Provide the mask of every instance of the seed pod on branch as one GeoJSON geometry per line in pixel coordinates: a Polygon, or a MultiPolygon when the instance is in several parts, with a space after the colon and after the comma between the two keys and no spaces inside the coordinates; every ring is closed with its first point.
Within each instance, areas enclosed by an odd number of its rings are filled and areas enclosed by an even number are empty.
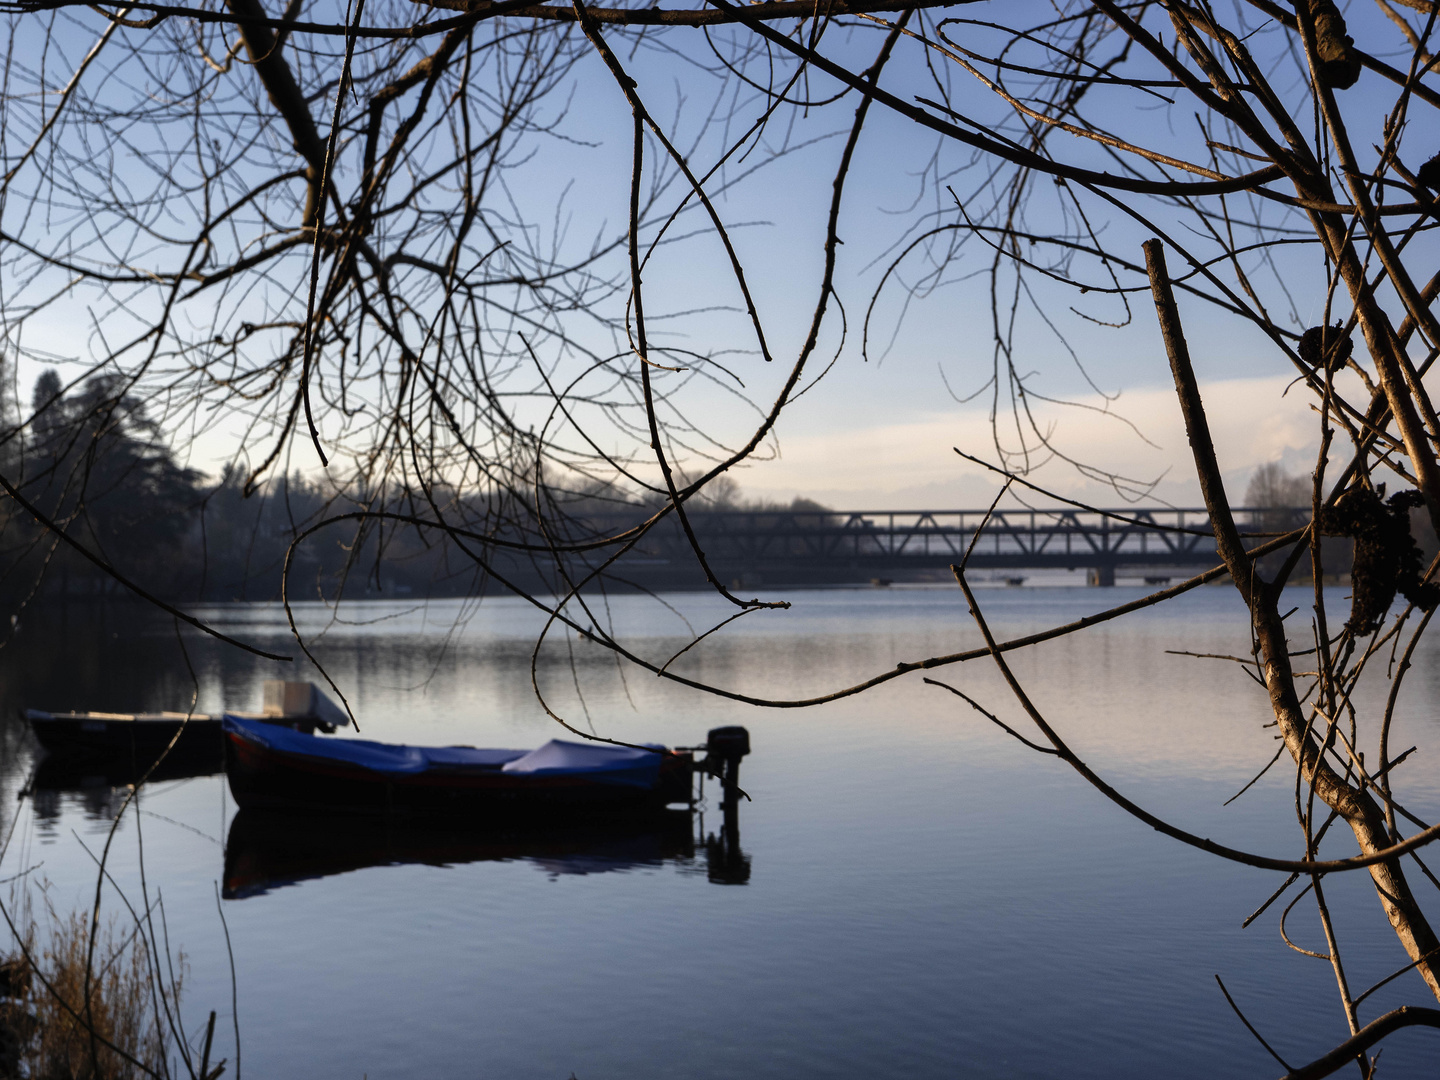
{"type": "Polygon", "coordinates": [[[1422,582],[1422,557],[1410,528],[1410,510],[1423,505],[1423,496],[1412,490],[1397,493],[1386,502],[1382,502],[1383,484],[1379,492],[1367,486],[1357,486],[1342,494],[1319,521],[1322,534],[1351,537],[1355,541],[1352,568],[1352,610],[1346,628],[1358,637],[1379,629],[1398,591],[1423,611],[1440,603],[1440,585],[1422,582]]]}
{"type": "Polygon", "coordinates": [[[1342,324],[1338,323],[1334,327],[1320,326],[1307,329],[1301,336],[1297,350],[1302,360],[1314,368],[1332,371],[1342,370],[1353,354],[1353,339],[1343,332],[1342,324]]]}
{"type": "Polygon", "coordinates": [[[1416,177],[1420,183],[1435,192],[1440,194],[1440,154],[1436,154],[1416,170],[1416,177]]]}
{"type": "Polygon", "coordinates": [[[1304,15],[1306,8],[1315,31],[1318,77],[1327,87],[1337,90],[1349,89],[1358,80],[1362,64],[1354,48],[1354,40],[1347,34],[1345,20],[1333,0],[1296,0],[1297,13],[1304,15]]]}

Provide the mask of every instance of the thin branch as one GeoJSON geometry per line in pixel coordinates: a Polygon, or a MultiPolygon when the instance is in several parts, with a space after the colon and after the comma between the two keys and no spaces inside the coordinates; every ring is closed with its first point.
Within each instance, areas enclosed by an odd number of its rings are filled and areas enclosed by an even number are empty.
{"type": "Polygon", "coordinates": [[[1030,749],[1043,754],[1059,756],[1059,751],[1052,747],[1046,747],[1025,738],[968,695],[949,684],[928,678],[923,679],[924,683],[946,689],[968,703],[973,708],[1030,749]]]}
{"type": "Polygon", "coordinates": [[[1394,1032],[1407,1027],[1422,1026],[1440,1029],[1440,1010],[1413,1006],[1402,1006],[1376,1019],[1350,1038],[1319,1058],[1304,1066],[1289,1071],[1281,1080],[1318,1080],[1339,1070],[1394,1032]]]}

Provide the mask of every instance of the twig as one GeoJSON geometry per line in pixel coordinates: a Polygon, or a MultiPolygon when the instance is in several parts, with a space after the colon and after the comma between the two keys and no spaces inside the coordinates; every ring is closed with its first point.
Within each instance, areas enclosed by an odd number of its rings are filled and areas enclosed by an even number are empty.
{"type": "Polygon", "coordinates": [[[238,1017],[238,985],[232,944],[217,883],[211,883],[214,885],[217,910],[221,921],[227,948],[232,987],[232,1017],[235,1037],[236,1071],[236,1080],[241,1080],[241,1041],[238,1017]]]}
{"type": "Polygon", "coordinates": [[[1059,756],[1059,751],[1051,747],[1042,746],[1027,739],[1010,727],[968,695],[953,686],[927,677],[922,680],[927,684],[943,688],[948,690],[965,701],[995,724],[1029,748],[1043,754],[1059,756]]]}
{"type": "Polygon", "coordinates": [[[1262,778],[1279,759],[1286,747],[1282,741],[1275,754],[1263,769],[1234,795],[1225,801],[1221,806],[1228,806],[1240,797],[1262,778]]]}
{"type": "Polygon", "coordinates": [[[1250,1032],[1280,1065],[1290,1071],[1291,1067],[1269,1044],[1249,1021],[1232,998],[1220,977],[1217,973],[1215,978],[1227,1002],[1235,1013],[1250,1032]]]}

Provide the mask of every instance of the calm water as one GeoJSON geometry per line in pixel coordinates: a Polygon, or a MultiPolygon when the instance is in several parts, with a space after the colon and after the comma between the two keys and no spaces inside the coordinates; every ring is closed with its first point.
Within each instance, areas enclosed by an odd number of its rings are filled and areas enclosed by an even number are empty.
{"type": "MultiPolygon", "coordinates": [[[[222,1055],[235,1062],[226,925],[232,942],[242,1075],[257,1077],[451,1077],[554,1078],[1269,1076],[1281,1071],[1231,1014],[1213,979],[1218,973],[1262,1032],[1295,1065],[1315,1056],[1346,1034],[1329,964],[1288,951],[1277,934],[1278,906],[1246,931],[1239,924],[1281,880],[1183,848],[1125,817],[1056,760],[1029,752],[953,696],[911,675],[861,696],[809,710],[761,710],[683,689],[617,663],[597,646],[557,637],[539,654],[538,682],[554,710],[605,735],[691,746],[718,724],[748,725],[755,750],[744,766],[741,844],[751,872],[743,886],[713,883],[702,839],[718,825],[715,811],[669,835],[460,837],[296,825],[291,834],[254,837],[217,776],[158,783],[120,826],[111,856],[117,884],[137,896],[140,841],[150,889],[163,895],[170,944],[190,965],[183,995],[189,1029],[219,1011],[222,1055]],[[226,840],[285,885],[254,875],[220,902],[226,840]]],[[[1166,655],[1167,648],[1228,653],[1248,650],[1243,612],[1230,590],[1212,587],[1171,605],[1016,655],[1015,667],[1053,723],[1123,792],[1203,836],[1282,856],[1300,855],[1291,774],[1278,769],[1234,804],[1221,807],[1274,753],[1264,695],[1233,663],[1166,655]]],[[[541,619],[516,600],[474,606],[356,604],[335,621],[320,607],[300,612],[316,653],[350,698],[367,738],[528,748],[558,734],[530,688],[531,649],[541,619]]],[[[675,670],[738,690],[790,697],[823,692],[912,659],[973,646],[979,637],[951,589],[789,592],[793,611],[749,615],[675,662],[675,670]]],[[[0,655],[7,718],[16,708],[185,708],[198,681],[201,710],[255,707],[264,677],[305,677],[311,669],[259,660],[199,636],[119,612],[26,627],[0,655]]],[[[94,863],[119,799],[106,787],[16,799],[31,770],[33,749],[8,718],[0,774],[0,824],[14,829],[0,878],[31,868],[61,910],[89,902],[94,863]]],[[[1397,794],[1418,815],[1440,814],[1440,668],[1431,649],[1409,680],[1394,748],[1418,744],[1397,794]]],[[[1352,986],[1361,990],[1406,962],[1364,877],[1326,881],[1352,986]]],[[[667,596],[678,613],[640,597],[611,598],[606,616],[637,652],[663,660],[728,609],[704,596],[667,596]]],[[[998,633],[1024,632],[1130,598],[1131,589],[987,589],[981,598],[998,633]]],[[[280,610],[233,606],[204,613],[247,641],[293,653],[280,610]]],[[[1025,720],[986,661],[936,671],[1018,727],[1025,720]]],[[[1440,1037],[1414,1030],[1391,1039],[1383,1057],[1388,1076],[1434,1076],[1440,1037]]],[[[1365,1002],[1363,1019],[1425,994],[1413,973],[1365,1002]]],[[[1301,902],[1288,925],[1297,942],[1324,950],[1313,906],[1301,902]]],[[[1338,829],[1327,854],[1349,854],[1338,829]]]]}

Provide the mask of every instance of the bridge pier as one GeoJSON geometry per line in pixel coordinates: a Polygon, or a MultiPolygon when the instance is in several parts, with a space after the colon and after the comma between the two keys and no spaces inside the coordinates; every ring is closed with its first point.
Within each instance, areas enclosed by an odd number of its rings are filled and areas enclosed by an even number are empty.
{"type": "Polygon", "coordinates": [[[1099,587],[1113,587],[1115,583],[1115,568],[1112,563],[1099,566],[1092,567],[1087,570],[1087,585],[1099,587]]]}

